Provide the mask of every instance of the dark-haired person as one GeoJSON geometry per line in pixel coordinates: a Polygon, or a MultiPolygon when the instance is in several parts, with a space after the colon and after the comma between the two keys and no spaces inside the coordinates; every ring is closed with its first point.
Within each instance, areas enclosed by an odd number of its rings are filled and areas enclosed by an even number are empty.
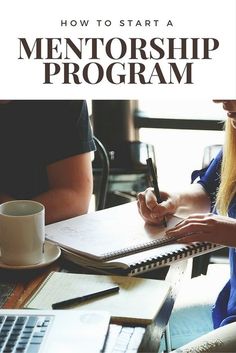
{"type": "Polygon", "coordinates": [[[93,185],[92,181],[91,152],[95,149],[88,117],[86,101],[40,100],[14,100],[10,101],[0,101],[0,163],[1,167],[0,178],[0,203],[15,199],[30,199],[38,201],[44,204],[46,212],[46,223],[50,223],[86,213],[88,209],[93,185]]]}
{"type": "Polygon", "coordinates": [[[188,207],[192,213],[188,218],[184,220],[174,228],[168,231],[167,235],[176,237],[176,240],[182,243],[188,243],[200,241],[205,241],[224,245],[229,247],[230,267],[230,278],[220,293],[213,308],[212,317],[215,330],[180,348],[174,352],[236,352],[236,100],[217,100],[223,104],[223,108],[227,111],[227,117],[225,131],[225,142],[222,150],[215,158],[197,184],[191,185],[182,192],[174,193],[162,192],[162,199],[164,200],[161,204],[157,204],[154,194],[150,188],[144,192],[139,194],[138,201],[139,212],[146,222],[157,224],[162,222],[164,216],[170,214],[174,214],[180,206],[188,207]]]}

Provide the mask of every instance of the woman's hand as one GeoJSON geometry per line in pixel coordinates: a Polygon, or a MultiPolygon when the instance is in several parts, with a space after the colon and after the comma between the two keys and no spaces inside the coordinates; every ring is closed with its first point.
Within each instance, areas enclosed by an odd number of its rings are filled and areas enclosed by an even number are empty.
{"type": "Polygon", "coordinates": [[[209,213],[207,214],[194,214],[182,221],[175,227],[167,231],[166,235],[177,238],[177,242],[183,243],[200,242],[209,242],[223,245],[231,247],[236,247],[236,219],[225,216],[216,215],[209,213]]]}
{"type": "Polygon", "coordinates": [[[158,204],[152,188],[149,188],[144,191],[138,194],[138,209],[140,214],[144,220],[148,223],[155,224],[159,224],[163,223],[164,216],[175,213],[177,208],[177,197],[173,195],[169,194],[165,192],[161,192],[161,197],[163,201],[159,204],[158,204]]]}

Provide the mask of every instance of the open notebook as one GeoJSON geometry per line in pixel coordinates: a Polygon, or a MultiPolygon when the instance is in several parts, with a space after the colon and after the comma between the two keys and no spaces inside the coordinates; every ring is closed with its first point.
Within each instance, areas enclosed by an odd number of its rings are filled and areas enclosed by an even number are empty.
{"type": "Polygon", "coordinates": [[[133,275],[143,272],[146,272],[158,267],[169,265],[173,261],[177,261],[183,258],[196,256],[201,253],[211,251],[218,247],[217,245],[208,243],[196,243],[191,245],[177,244],[171,239],[165,235],[166,230],[174,226],[182,220],[175,215],[167,220],[167,229],[163,226],[147,225],[142,219],[138,213],[136,201],[123,205],[114,207],[100,211],[77,217],[64,221],[46,226],[46,239],[59,244],[65,257],[70,260],[82,266],[102,271],[111,271],[114,273],[123,273],[133,275]]]}

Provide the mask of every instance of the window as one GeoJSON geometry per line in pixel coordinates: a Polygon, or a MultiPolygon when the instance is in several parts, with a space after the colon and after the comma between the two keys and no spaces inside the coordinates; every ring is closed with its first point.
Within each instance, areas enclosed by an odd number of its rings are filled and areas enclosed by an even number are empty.
{"type": "Polygon", "coordinates": [[[225,113],[222,108],[221,104],[217,104],[213,102],[209,101],[162,101],[138,100],[138,110],[145,113],[145,115],[155,118],[178,119],[202,119],[225,120],[225,113]]]}
{"type": "Polygon", "coordinates": [[[178,119],[205,120],[216,120],[223,121],[225,118],[225,113],[220,104],[216,104],[212,102],[206,102],[200,101],[196,102],[172,101],[168,102],[158,101],[144,101],[139,101],[139,111],[145,112],[145,117],[151,117],[156,118],[157,124],[159,118],[170,120],[174,120],[177,128],[149,128],[141,127],[139,130],[139,137],[142,142],[153,144],[155,149],[158,177],[161,189],[170,190],[175,190],[185,186],[190,183],[192,170],[201,169],[204,149],[206,146],[214,144],[223,144],[224,133],[219,125],[219,131],[196,129],[181,129],[181,121],[178,119]]]}

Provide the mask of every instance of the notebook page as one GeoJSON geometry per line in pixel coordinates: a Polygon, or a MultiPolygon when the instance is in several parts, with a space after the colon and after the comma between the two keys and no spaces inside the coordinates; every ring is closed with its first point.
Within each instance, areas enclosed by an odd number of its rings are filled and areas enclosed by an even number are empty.
{"type": "Polygon", "coordinates": [[[130,203],[81,216],[46,226],[46,238],[51,241],[58,242],[61,246],[78,252],[79,254],[93,258],[102,259],[105,254],[110,253],[114,253],[122,249],[132,249],[136,252],[135,248],[141,245],[165,238],[165,233],[167,229],[171,228],[182,219],[174,216],[168,219],[168,227],[166,228],[162,225],[158,226],[145,224],[144,220],[139,215],[136,202],[130,203]]]}
{"type": "Polygon", "coordinates": [[[119,292],[114,294],[98,298],[79,304],[70,307],[70,309],[85,310],[104,310],[109,312],[112,317],[112,322],[119,323],[125,322],[131,324],[137,323],[142,324],[146,324],[151,322],[159,311],[170,290],[170,286],[165,281],[117,276],[89,275],[54,272],[29,301],[25,305],[26,308],[39,309],[50,309],[53,303],[90,293],[117,285],[120,287],[119,292]],[[144,297],[146,305],[143,305],[144,297]]]}

